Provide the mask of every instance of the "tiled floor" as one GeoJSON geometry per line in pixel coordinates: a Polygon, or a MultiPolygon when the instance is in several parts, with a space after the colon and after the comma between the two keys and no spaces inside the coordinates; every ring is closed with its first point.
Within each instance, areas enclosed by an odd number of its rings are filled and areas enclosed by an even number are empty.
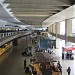
{"type": "MultiPolygon", "coordinates": [[[[25,41],[21,42],[23,43],[16,47],[13,47],[12,52],[7,58],[3,58],[1,59],[6,59],[2,64],[1,62],[0,69],[0,75],[25,75],[24,70],[24,59],[26,58],[27,60],[27,67],[29,65],[30,61],[29,62],[30,57],[26,57],[22,57],[21,53],[22,53],[23,50],[24,52],[24,48],[25,48],[27,44],[30,46],[32,46],[32,53],[36,52],[34,50],[34,49],[36,45],[38,44],[39,46],[40,39],[39,41],[39,37],[37,43],[37,44],[32,44],[32,41],[30,40],[29,39],[26,45],[26,42],[25,41]]],[[[68,66],[72,67],[71,68],[71,75],[75,75],[75,71],[74,73],[75,67],[75,60],[62,60],[61,57],[61,48],[60,43],[57,43],[57,47],[58,45],[57,49],[53,49],[54,55],[56,58],[56,59],[60,61],[62,65],[62,71],[63,75],[67,75],[67,71],[66,71],[68,66]]],[[[57,40],[57,41],[61,42],[58,40],[57,40]]]]}

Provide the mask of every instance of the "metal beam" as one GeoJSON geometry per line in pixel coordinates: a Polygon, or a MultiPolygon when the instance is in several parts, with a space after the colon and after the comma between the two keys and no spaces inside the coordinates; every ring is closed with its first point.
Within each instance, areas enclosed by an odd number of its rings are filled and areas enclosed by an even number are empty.
{"type": "MultiPolygon", "coordinates": [[[[50,13],[48,12],[13,12],[14,15],[19,14],[49,14],[50,16],[50,13]]],[[[56,12],[55,11],[55,13],[56,13],[56,12]]]]}
{"type": "Polygon", "coordinates": [[[75,4],[75,0],[67,0],[72,4],[70,5],[74,5],[75,4]]]}
{"type": "Polygon", "coordinates": [[[67,4],[65,5],[70,5],[69,1],[67,0],[34,0],[36,1],[32,0],[33,1],[29,0],[5,0],[4,4],[5,3],[14,3],[21,4],[19,3],[26,4],[48,4],[46,5],[50,4],[57,5],[62,5],[67,4]]]}
{"type": "Polygon", "coordinates": [[[53,13],[57,13],[57,10],[53,10],[45,9],[18,9],[14,8],[10,10],[12,11],[10,12],[36,12],[34,13],[39,12],[48,12],[53,13]]]}
{"type": "Polygon", "coordinates": [[[55,6],[51,5],[53,6],[49,5],[33,5],[21,4],[16,4],[18,5],[14,4],[10,4],[7,8],[21,8],[25,9],[23,8],[28,9],[51,9],[62,10],[63,9],[62,6],[55,6]]]}

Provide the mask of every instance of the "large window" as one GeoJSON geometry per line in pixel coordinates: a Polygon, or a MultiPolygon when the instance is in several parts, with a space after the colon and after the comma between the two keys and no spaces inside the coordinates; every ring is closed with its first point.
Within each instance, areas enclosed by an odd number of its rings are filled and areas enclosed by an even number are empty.
{"type": "Polygon", "coordinates": [[[60,35],[65,35],[65,21],[61,21],[63,22],[60,22],[60,35]]]}
{"type": "Polygon", "coordinates": [[[75,18],[73,19],[72,20],[72,34],[75,35],[75,18]]]}
{"type": "MultiPolygon", "coordinates": [[[[75,18],[73,18],[72,21],[72,33],[75,38],[75,18]]],[[[72,46],[75,47],[75,43],[72,43],[72,46]]],[[[74,39],[74,41],[75,41],[75,40],[74,39]]],[[[74,51],[74,53],[75,53],[75,52],[74,51]]]]}

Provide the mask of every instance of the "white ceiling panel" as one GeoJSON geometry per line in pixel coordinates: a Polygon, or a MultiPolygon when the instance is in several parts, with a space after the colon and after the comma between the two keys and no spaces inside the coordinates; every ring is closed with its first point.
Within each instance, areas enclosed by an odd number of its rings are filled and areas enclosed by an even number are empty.
{"type": "Polygon", "coordinates": [[[14,22],[21,22],[12,15],[11,16],[11,12],[10,14],[9,11],[11,9],[7,9],[5,8],[9,5],[7,4],[2,4],[3,0],[1,3],[0,1],[0,19],[5,20],[3,21],[14,22]]]}
{"type": "Polygon", "coordinates": [[[71,6],[72,5],[74,4],[72,4],[73,0],[69,1],[71,0],[5,0],[4,3],[9,3],[9,5],[10,6],[6,7],[11,9],[11,13],[12,11],[15,17],[16,16],[21,22],[31,25],[37,25],[41,26],[42,22],[49,17],[53,17],[51,16],[56,14],[57,13],[58,13],[63,10],[71,6]]]}
{"type": "Polygon", "coordinates": [[[54,15],[45,20],[42,24],[44,24],[47,25],[45,24],[49,25],[54,24],[56,22],[62,21],[66,19],[75,18],[75,5],[74,5],[70,7],[54,15]]]}

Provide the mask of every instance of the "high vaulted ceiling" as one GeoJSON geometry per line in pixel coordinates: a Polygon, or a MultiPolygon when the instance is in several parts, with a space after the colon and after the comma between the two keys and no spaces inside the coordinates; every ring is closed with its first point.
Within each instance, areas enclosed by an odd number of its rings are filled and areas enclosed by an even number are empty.
{"type": "Polygon", "coordinates": [[[11,13],[12,11],[14,15],[21,21],[26,24],[32,25],[36,27],[41,27],[42,26],[42,22],[49,17],[59,12],[72,5],[73,5],[74,1],[75,0],[5,0],[4,3],[9,3],[8,9],[9,8],[11,8],[11,13]]]}

